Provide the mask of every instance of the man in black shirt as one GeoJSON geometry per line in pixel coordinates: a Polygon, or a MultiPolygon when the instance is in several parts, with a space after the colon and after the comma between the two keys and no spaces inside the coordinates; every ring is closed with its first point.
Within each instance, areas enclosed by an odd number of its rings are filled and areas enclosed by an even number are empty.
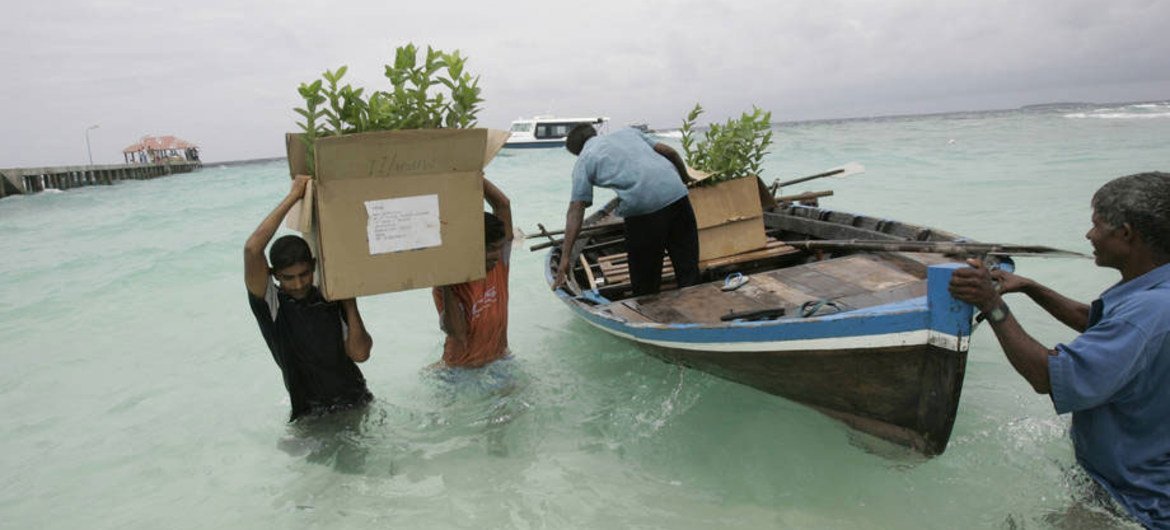
{"type": "Polygon", "coordinates": [[[250,305],[265,340],[282,374],[291,402],[290,420],[363,406],[373,398],[356,363],[369,359],[372,340],[365,328],[354,299],[327,302],[313,283],[315,261],[306,242],[298,236],[285,236],[278,239],[269,251],[270,266],[263,253],[285,215],[304,194],[309,181],[307,175],[294,178],[289,194],[260,224],[246,242],[244,250],[245,280],[250,305]]]}

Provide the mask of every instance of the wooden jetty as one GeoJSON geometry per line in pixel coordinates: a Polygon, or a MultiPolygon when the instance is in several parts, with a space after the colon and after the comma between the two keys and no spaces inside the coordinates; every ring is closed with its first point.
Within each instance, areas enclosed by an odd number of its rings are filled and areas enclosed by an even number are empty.
{"type": "Polygon", "coordinates": [[[94,185],[110,185],[123,180],[145,180],[180,173],[189,173],[201,167],[202,163],[197,160],[164,160],[154,163],[68,166],[56,167],[22,168],[0,168],[0,198],[15,195],[36,193],[51,189],[62,190],[94,185]]]}

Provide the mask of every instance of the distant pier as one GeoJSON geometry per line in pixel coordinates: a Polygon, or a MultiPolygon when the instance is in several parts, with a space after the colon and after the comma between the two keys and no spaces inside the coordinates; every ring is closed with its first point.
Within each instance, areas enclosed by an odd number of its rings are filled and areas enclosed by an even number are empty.
{"type": "Polygon", "coordinates": [[[152,163],[25,168],[0,168],[0,198],[15,195],[36,193],[49,189],[64,190],[93,185],[110,185],[123,180],[145,180],[180,173],[189,173],[201,167],[202,163],[196,160],[174,160],[152,163]]]}

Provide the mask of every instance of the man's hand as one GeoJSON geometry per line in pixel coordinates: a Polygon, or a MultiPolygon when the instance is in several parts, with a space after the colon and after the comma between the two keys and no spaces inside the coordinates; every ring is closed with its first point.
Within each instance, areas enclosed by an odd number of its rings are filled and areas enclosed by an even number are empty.
{"type": "Polygon", "coordinates": [[[1031,279],[998,269],[990,272],[993,280],[999,284],[999,293],[1004,294],[1002,293],[1022,292],[1034,283],[1031,279]]]}
{"type": "Polygon", "coordinates": [[[558,267],[552,286],[552,290],[556,290],[564,286],[567,280],[568,267],[566,262],[563,259],[561,263],[558,267]]]}
{"type": "Polygon", "coordinates": [[[297,175],[292,181],[290,190],[288,196],[294,200],[303,198],[306,192],[309,182],[312,180],[310,176],[304,175],[297,175]]]}
{"type": "Polygon", "coordinates": [[[967,263],[971,268],[959,268],[954,271],[949,286],[949,291],[954,297],[977,307],[980,311],[987,312],[997,307],[1002,301],[994,283],[992,274],[984,265],[981,259],[968,259],[967,263]]]}

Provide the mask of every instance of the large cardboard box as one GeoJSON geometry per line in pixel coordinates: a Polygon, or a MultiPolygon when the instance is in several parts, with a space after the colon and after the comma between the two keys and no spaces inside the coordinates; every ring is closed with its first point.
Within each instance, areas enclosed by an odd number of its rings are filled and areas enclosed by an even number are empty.
{"type": "MultiPolygon", "coordinates": [[[[317,139],[309,239],[317,254],[319,286],[325,298],[333,300],[469,281],[484,277],[483,205],[483,169],[503,145],[507,132],[482,129],[430,129],[375,132],[317,139]]],[[[294,133],[286,137],[291,175],[303,174],[307,168],[304,145],[294,133]]]]}
{"type": "MultiPolygon", "coordinates": [[[[699,232],[700,262],[762,248],[767,244],[763,220],[761,183],[757,177],[744,177],[721,182],[715,185],[689,188],[689,198],[694,209],[699,232]]],[[[691,175],[701,180],[706,176],[700,173],[691,175]]]]}

